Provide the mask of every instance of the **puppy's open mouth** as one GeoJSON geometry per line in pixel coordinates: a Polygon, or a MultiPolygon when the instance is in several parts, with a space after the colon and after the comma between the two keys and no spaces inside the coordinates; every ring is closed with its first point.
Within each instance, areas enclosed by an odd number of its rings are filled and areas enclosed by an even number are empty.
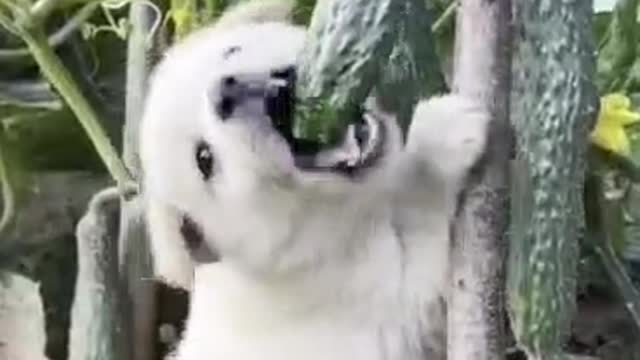
{"type": "Polygon", "coordinates": [[[274,127],[289,144],[297,168],[307,171],[340,173],[349,176],[353,176],[377,163],[383,155],[387,136],[384,122],[371,111],[366,109],[358,113],[356,119],[347,127],[342,139],[337,145],[327,146],[317,142],[299,139],[293,135],[294,111],[296,103],[295,90],[295,69],[286,69],[288,70],[273,73],[265,94],[265,109],[274,127]]]}
{"type": "Polygon", "coordinates": [[[385,135],[385,129],[381,121],[371,114],[365,112],[360,119],[348,126],[341,142],[335,146],[324,147],[318,143],[306,142],[293,138],[287,139],[292,149],[296,167],[306,171],[327,171],[336,172],[351,176],[372,166],[382,157],[384,151],[385,135]]]}

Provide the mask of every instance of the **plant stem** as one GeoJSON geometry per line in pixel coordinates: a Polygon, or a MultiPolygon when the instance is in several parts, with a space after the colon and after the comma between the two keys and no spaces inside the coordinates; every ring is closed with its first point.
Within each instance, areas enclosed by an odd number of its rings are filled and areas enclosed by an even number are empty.
{"type": "Polygon", "coordinates": [[[2,234],[12,222],[15,216],[15,195],[8,169],[8,160],[5,151],[6,149],[4,139],[4,131],[0,126],[0,183],[3,206],[2,212],[0,216],[0,234],[2,234]]]}
{"type": "MultiPolygon", "coordinates": [[[[41,24],[48,16],[55,9],[60,6],[60,0],[39,0],[31,7],[30,11],[31,19],[34,24],[41,24]]],[[[95,1],[95,3],[99,3],[101,1],[95,1]]]]}
{"type": "MultiPolygon", "coordinates": [[[[129,200],[122,200],[120,206],[119,265],[121,287],[128,290],[121,295],[126,305],[123,311],[128,318],[130,344],[134,344],[132,351],[132,359],[141,360],[149,360],[154,358],[157,329],[155,325],[157,312],[156,299],[156,283],[145,280],[153,277],[151,248],[140,209],[141,197],[135,197],[129,200]]],[[[141,167],[138,151],[139,125],[143,116],[144,104],[152,58],[155,54],[155,49],[149,45],[154,25],[154,14],[148,4],[137,2],[130,5],[129,17],[131,26],[128,39],[126,93],[126,112],[124,129],[122,159],[135,178],[139,178],[141,167]]]]}
{"type": "Polygon", "coordinates": [[[431,29],[433,33],[437,33],[447,22],[453,18],[459,5],[459,0],[453,0],[448,6],[438,19],[433,23],[431,29]]]}
{"type": "Polygon", "coordinates": [[[17,28],[13,25],[13,23],[11,19],[7,14],[8,10],[6,4],[0,1],[0,26],[6,29],[7,31],[16,36],[19,36],[19,32],[17,28]]]}
{"type": "MultiPolygon", "coordinates": [[[[71,17],[64,25],[48,38],[51,47],[54,48],[65,42],[93,13],[100,5],[100,2],[97,1],[86,4],[71,17]]],[[[19,58],[29,56],[30,52],[28,48],[19,48],[15,49],[0,49],[0,61],[10,61],[19,58]]]]}
{"type": "Polygon", "coordinates": [[[626,273],[623,265],[615,254],[610,244],[611,239],[606,239],[607,245],[595,245],[595,250],[598,254],[604,266],[619,292],[624,302],[624,306],[628,310],[636,325],[640,330],[640,292],[636,289],[628,275],[626,273]]]}
{"type": "Polygon", "coordinates": [[[447,359],[452,360],[495,360],[504,358],[504,294],[505,262],[507,251],[505,236],[508,226],[510,177],[509,172],[509,156],[511,148],[509,111],[511,88],[511,0],[461,0],[457,13],[453,79],[452,86],[453,91],[484,103],[492,119],[482,171],[476,173],[474,181],[468,181],[453,223],[451,255],[451,290],[449,295],[447,313],[447,359]]]}
{"type": "Polygon", "coordinates": [[[102,127],[94,110],[84,96],[69,72],[49,44],[45,35],[38,29],[22,37],[44,75],[53,85],[70,107],[87,133],[104,164],[111,175],[121,189],[132,180],[131,176],[121,160],[102,127]]]}

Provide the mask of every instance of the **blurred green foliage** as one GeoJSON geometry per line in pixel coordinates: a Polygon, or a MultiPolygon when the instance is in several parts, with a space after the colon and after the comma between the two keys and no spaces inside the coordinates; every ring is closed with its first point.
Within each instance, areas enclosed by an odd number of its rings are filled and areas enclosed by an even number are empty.
{"type": "MultiPolygon", "coordinates": [[[[595,187],[587,185],[585,196],[593,198],[599,195],[604,201],[586,201],[588,219],[599,213],[604,223],[588,222],[585,237],[593,242],[582,250],[585,254],[583,264],[591,269],[585,269],[583,283],[598,283],[607,288],[615,284],[618,293],[629,303],[638,302],[638,294],[630,282],[625,284],[624,276],[628,275],[635,280],[637,286],[640,282],[640,126],[633,124],[625,128],[631,144],[631,154],[627,157],[617,156],[593,147],[590,160],[592,179],[596,179],[602,185],[595,187]],[[594,267],[598,268],[598,261],[592,261],[598,251],[603,258],[604,271],[594,271],[594,267]],[[618,259],[628,274],[623,274],[615,269],[618,259]],[[594,194],[597,190],[600,194],[594,194]]],[[[629,97],[632,103],[631,111],[640,111],[640,0],[618,0],[612,11],[603,11],[595,14],[595,36],[598,44],[597,71],[597,82],[601,95],[620,93],[629,97]]]]}

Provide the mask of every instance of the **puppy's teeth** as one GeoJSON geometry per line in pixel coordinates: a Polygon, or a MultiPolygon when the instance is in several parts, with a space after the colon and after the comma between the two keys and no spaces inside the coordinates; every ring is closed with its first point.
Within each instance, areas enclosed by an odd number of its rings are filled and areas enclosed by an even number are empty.
{"type": "Polygon", "coordinates": [[[284,79],[273,78],[268,81],[268,85],[280,87],[287,87],[288,85],[288,81],[284,79]]]}
{"type": "Polygon", "coordinates": [[[363,157],[362,155],[363,160],[370,155],[374,150],[375,152],[376,144],[379,140],[379,128],[380,124],[370,115],[365,113],[364,116],[366,123],[368,134],[366,141],[363,145],[363,150],[362,148],[363,157]]]}
{"type": "Polygon", "coordinates": [[[347,159],[346,161],[349,166],[353,166],[360,162],[362,157],[363,151],[361,145],[356,136],[356,129],[354,125],[350,125],[347,130],[347,136],[345,145],[346,149],[345,154],[347,159]]]}

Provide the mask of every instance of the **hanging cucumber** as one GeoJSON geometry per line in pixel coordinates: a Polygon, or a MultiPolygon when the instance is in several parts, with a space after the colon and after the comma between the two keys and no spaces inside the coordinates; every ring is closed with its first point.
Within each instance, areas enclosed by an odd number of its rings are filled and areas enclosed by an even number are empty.
{"type": "Polygon", "coordinates": [[[380,63],[387,60],[395,43],[397,25],[402,17],[404,0],[325,0],[318,1],[312,16],[308,34],[308,41],[302,59],[297,90],[300,100],[296,117],[294,133],[297,138],[328,144],[336,142],[341,134],[367,97],[380,78],[380,63]]]}
{"type": "Polygon", "coordinates": [[[583,186],[585,178],[585,161],[589,135],[597,110],[598,99],[595,84],[595,52],[592,33],[592,1],[515,0],[515,22],[519,28],[514,31],[518,38],[514,69],[512,118],[517,135],[517,148],[512,187],[512,212],[508,291],[510,316],[513,330],[519,345],[531,360],[560,358],[574,312],[578,251],[578,240],[584,230],[583,186]]]}

